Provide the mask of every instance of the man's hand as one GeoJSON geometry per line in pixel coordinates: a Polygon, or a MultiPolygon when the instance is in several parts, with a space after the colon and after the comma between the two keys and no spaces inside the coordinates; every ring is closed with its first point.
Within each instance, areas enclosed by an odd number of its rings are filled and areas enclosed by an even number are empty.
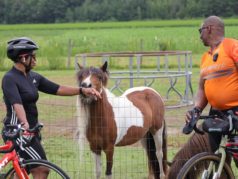
{"type": "Polygon", "coordinates": [[[193,130],[194,126],[195,126],[198,119],[201,113],[202,112],[200,108],[196,107],[195,107],[191,110],[187,111],[185,120],[186,122],[186,123],[183,129],[183,133],[186,134],[190,134],[193,130]]]}
{"type": "Polygon", "coordinates": [[[202,111],[201,110],[200,108],[196,107],[195,107],[192,109],[187,111],[185,119],[186,123],[189,123],[193,117],[194,118],[196,119],[200,117],[198,116],[200,116],[202,111]]]}

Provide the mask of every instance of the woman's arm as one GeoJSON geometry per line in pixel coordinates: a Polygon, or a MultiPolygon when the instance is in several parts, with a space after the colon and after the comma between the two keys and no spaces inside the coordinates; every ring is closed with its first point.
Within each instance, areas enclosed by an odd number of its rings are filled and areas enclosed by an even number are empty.
{"type": "Polygon", "coordinates": [[[101,98],[101,96],[99,92],[93,88],[86,88],[78,87],[64,86],[60,86],[57,91],[56,95],[65,96],[69,96],[78,95],[82,93],[83,94],[88,96],[92,95],[93,96],[97,96],[95,97],[101,98]]]}
{"type": "Polygon", "coordinates": [[[21,124],[23,124],[22,128],[23,127],[25,129],[29,129],[29,125],[27,120],[25,111],[22,104],[13,104],[13,107],[16,113],[17,117],[21,124]]]}

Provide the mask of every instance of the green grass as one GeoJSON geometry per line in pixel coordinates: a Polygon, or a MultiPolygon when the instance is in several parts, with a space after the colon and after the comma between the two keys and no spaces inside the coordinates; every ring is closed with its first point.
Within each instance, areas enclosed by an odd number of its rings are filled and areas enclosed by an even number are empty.
{"type": "MultiPolygon", "coordinates": [[[[55,163],[63,169],[73,178],[94,178],[94,159],[86,142],[85,143],[85,147],[82,154],[83,158],[83,162],[79,160],[80,154],[79,148],[77,141],[76,133],[77,131],[75,117],[76,117],[75,110],[75,105],[76,97],[60,97],[41,94],[38,105],[39,111],[39,120],[45,124],[42,132],[43,134],[43,143],[49,160],[55,163]]],[[[145,151],[139,146],[129,146],[127,147],[116,147],[114,158],[113,174],[114,178],[138,178],[142,179],[147,177],[147,162],[145,151]]],[[[168,158],[170,162],[176,153],[189,137],[184,135],[180,132],[184,123],[184,117],[185,113],[189,107],[184,107],[186,108],[167,109],[165,114],[168,134],[168,158]]],[[[74,76],[75,72],[74,70],[68,70],[58,71],[60,70],[48,71],[37,71],[50,79],[61,84],[76,85],[74,76]]],[[[199,73],[198,69],[194,68],[193,71],[192,81],[195,92],[199,73]]],[[[105,167],[106,165],[104,152],[102,155],[103,164],[102,162],[102,178],[104,178],[105,167]]],[[[156,86],[164,86],[158,91],[163,93],[163,91],[166,85],[162,82],[163,85],[156,81],[156,86]]],[[[5,113],[1,102],[1,117],[2,119],[5,113]]],[[[1,79],[4,72],[0,72],[0,79],[1,79]]],[[[233,168],[236,173],[236,169],[233,164],[233,168]]],[[[235,176],[238,176],[237,172],[235,176]]]]}
{"type": "MultiPolygon", "coordinates": [[[[69,29],[92,29],[113,28],[127,28],[154,27],[171,27],[192,26],[199,26],[203,19],[188,19],[186,20],[158,20],[138,21],[117,22],[89,22],[71,23],[51,24],[27,24],[7,25],[0,25],[0,30],[29,30],[38,30],[53,29],[53,30],[60,29],[64,29],[62,30],[69,29]]],[[[230,19],[224,19],[225,25],[230,25],[228,26],[234,25],[238,25],[237,19],[233,18],[228,18],[230,19]]]]}
{"type": "MultiPolygon", "coordinates": [[[[195,55],[199,55],[204,52],[205,49],[199,39],[198,29],[202,20],[200,19],[194,20],[155,21],[115,22],[91,23],[59,24],[44,24],[6,25],[0,25],[0,69],[5,70],[12,64],[6,57],[6,42],[13,38],[23,36],[28,36],[36,41],[41,49],[38,52],[38,69],[65,69],[69,53],[68,46],[70,39],[72,42],[71,63],[70,67],[72,70],[74,66],[73,59],[75,55],[81,53],[100,52],[137,51],[148,51],[171,50],[189,50],[195,55]]],[[[238,38],[237,32],[237,21],[234,19],[226,19],[226,36],[229,37],[238,38]]]]}
{"type": "MultiPolygon", "coordinates": [[[[78,147],[76,133],[77,133],[76,122],[75,117],[76,119],[75,109],[76,97],[63,97],[53,96],[41,93],[39,103],[38,101],[39,117],[40,121],[44,124],[43,132],[43,143],[49,160],[63,168],[72,178],[94,178],[94,158],[93,158],[86,142],[85,143],[85,148],[83,151],[83,161],[79,161],[80,152],[78,147]]],[[[114,178],[146,178],[147,174],[147,161],[145,151],[139,146],[129,146],[127,147],[116,147],[114,158],[114,163],[113,172],[114,178]]],[[[179,129],[183,123],[184,115],[186,109],[183,108],[179,110],[169,110],[166,112],[168,129],[169,134],[168,137],[169,144],[168,157],[171,160],[181,145],[186,139],[183,134],[179,134],[179,129]],[[171,129],[176,129],[177,133],[170,133],[171,129]],[[177,120],[170,119],[172,115],[177,120]]],[[[58,83],[68,85],[75,85],[75,70],[63,70],[45,71],[37,71],[52,80],[58,83]]],[[[102,156],[103,163],[102,175],[104,179],[105,165],[106,167],[104,152],[102,156]]],[[[3,107],[1,107],[1,118],[3,118],[5,113],[3,107]]],[[[161,86],[163,91],[164,81],[162,86],[157,81],[155,85],[161,86]]],[[[0,80],[4,73],[5,72],[0,72],[0,80]]],[[[113,84],[110,80],[109,87],[113,84]]]]}

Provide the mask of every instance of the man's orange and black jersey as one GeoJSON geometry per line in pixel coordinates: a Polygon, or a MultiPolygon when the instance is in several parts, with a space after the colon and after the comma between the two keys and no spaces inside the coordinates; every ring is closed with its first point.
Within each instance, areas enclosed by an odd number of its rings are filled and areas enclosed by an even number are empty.
{"type": "Polygon", "coordinates": [[[238,69],[236,65],[238,64],[238,42],[237,40],[225,38],[213,52],[209,51],[204,54],[202,58],[201,67],[201,78],[205,80],[204,88],[206,96],[208,101],[214,108],[218,109],[223,110],[231,108],[238,106],[238,69]]]}
{"type": "Polygon", "coordinates": [[[57,91],[59,87],[60,86],[48,80],[39,74],[31,71],[27,73],[26,77],[25,74],[14,67],[12,69],[5,74],[2,80],[3,100],[4,98],[5,105],[6,103],[7,113],[4,122],[6,124],[15,124],[19,123],[19,121],[13,108],[13,104],[22,104],[25,110],[27,119],[30,126],[30,128],[34,127],[38,121],[38,112],[37,108],[36,103],[39,97],[38,90],[45,93],[52,94],[56,94],[57,91]]]}

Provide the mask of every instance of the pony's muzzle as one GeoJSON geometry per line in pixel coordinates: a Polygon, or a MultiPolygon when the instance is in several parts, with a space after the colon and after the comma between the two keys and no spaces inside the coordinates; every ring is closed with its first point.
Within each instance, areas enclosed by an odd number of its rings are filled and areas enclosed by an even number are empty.
{"type": "Polygon", "coordinates": [[[92,86],[92,84],[88,84],[84,82],[80,84],[80,87],[89,88],[93,87],[92,86]]]}

